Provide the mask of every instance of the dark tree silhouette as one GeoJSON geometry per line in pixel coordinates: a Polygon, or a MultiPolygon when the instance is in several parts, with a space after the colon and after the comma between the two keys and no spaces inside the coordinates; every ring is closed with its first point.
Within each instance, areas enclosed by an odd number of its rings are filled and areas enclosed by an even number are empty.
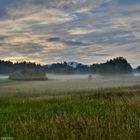
{"type": "Polygon", "coordinates": [[[136,69],[136,71],[140,73],[140,67],[139,65],[136,69]]]}
{"type": "Polygon", "coordinates": [[[107,74],[127,74],[132,72],[132,68],[130,64],[128,63],[126,59],[122,57],[117,57],[119,58],[112,59],[106,62],[107,63],[97,64],[93,64],[91,67],[91,71],[92,73],[107,74]]]}
{"type": "MultiPolygon", "coordinates": [[[[23,70],[27,70],[27,69],[40,71],[49,73],[68,74],[82,74],[87,73],[104,74],[124,74],[131,73],[133,70],[131,66],[127,61],[126,59],[122,57],[118,57],[110,60],[105,63],[98,64],[94,64],[90,66],[81,64],[77,64],[77,66],[75,67],[70,66],[67,62],[53,64],[51,65],[42,65],[34,63],[26,62],[25,61],[20,63],[13,63],[9,61],[0,61],[0,74],[8,74],[19,71],[23,70]]],[[[139,67],[137,69],[140,73],[140,67],[139,67]]]]}

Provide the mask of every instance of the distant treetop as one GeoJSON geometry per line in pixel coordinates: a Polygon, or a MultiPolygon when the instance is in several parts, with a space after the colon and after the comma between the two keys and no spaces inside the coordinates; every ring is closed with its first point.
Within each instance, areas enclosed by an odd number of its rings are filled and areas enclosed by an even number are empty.
{"type": "Polygon", "coordinates": [[[117,58],[112,59],[106,62],[107,63],[98,64],[94,64],[91,66],[91,70],[93,73],[106,74],[126,74],[131,73],[133,69],[132,68],[130,64],[129,64],[125,58],[121,57],[117,57],[117,58]]]}
{"type": "MultiPolygon", "coordinates": [[[[117,58],[112,59],[104,63],[98,64],[94,64],[90,66],[75,62],[69,62],[57,63],[49,65],[42,65],[34,63],[26,62],[25,61],[20,63],[13,63],[9,61],[1,61],[0,59],[0,74],[8,74],[23,70],[31,69],[36,71],[40,71],[48,73],[73,74],[93,73],[98,74],[125,74],[132,73],[133,70],[131,66],[127,61],[125,58],[121,57],[117,57],[117,58]]],[[[138,67],[137,70],[138,71],[140,72],[140,67],[138,67]]]]}

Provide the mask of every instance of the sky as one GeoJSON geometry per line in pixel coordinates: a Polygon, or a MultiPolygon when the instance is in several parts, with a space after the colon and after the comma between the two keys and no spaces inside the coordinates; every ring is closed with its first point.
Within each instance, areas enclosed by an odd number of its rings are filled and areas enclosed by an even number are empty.
{"type": "Polygon", "coordinates": [[[130,62],[133,67],[140,65],[140,0],[0,0],[0,59],[5,60],[9,60],[15,62],[27,61],[39,63],[44,64],[49,64],[57,62],[70,61],[75,61],[80,62],[86,64],[101,63],[112,58],[123,56],[130,62]]]}

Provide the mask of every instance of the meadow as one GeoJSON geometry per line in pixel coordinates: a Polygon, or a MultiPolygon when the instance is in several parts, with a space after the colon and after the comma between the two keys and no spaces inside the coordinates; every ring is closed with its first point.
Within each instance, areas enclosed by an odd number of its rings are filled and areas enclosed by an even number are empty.
{"type": "Polygon", "coordinates": [[[139,77],[125,76],[114,76],[106,77],[95,75],[93,79],[89,81],[86,74],[82,76],[80,75],[69,76],[63,75],[48,75],[49,81],[29,81],[25,82],[21,81],[11,81],[4,78],[0,80],[0,137],[9,137],[16,140],[139,140],[140,138],[140,82],[139,77]]]}

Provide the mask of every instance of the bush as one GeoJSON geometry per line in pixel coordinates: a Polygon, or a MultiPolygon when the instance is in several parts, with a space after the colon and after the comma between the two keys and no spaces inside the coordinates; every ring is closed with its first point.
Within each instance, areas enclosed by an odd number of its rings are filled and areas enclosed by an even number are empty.
{"type": "Polygon", "coordinates": [[[34,70],[30,69],[31,70],[24,70],[15,72],[11,74],[10,73],[9,79],[12,80],[22,80],[20,81],[25,80],[25,81],[28,80],[26,81],[30,80],[28,81],[33,80],[47,80],[46,73],[41,71],[34,70]]]}

